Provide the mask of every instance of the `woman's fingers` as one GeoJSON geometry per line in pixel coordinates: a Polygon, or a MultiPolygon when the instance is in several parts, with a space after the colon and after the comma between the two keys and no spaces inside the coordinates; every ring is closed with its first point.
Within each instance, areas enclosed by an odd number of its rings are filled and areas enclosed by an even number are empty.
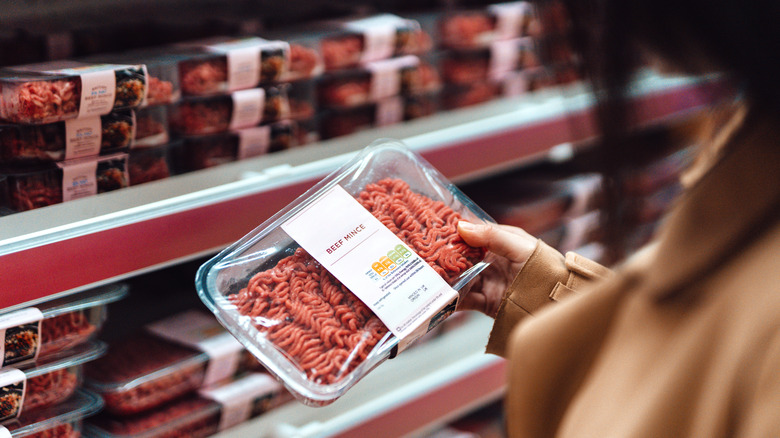
{"type": "Polygon", "coordinates": [[[482,224],[475,224],[465,221],[459,221],[458,226],[458,231],[462,238],[471,246],[484,247],[490,251],[511,261],[518,263],[524,263],[532,253],[536,245],[536,238],[535,238],[520,228],[502,225],[482,224]]]}

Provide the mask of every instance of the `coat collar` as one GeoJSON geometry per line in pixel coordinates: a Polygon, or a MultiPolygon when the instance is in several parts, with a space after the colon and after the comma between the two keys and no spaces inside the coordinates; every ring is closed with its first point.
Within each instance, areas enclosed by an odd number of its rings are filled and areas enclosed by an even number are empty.
{"type": "Polygon", "coordinates": [[[780,208],[780,119],[749,115],[730,139],[719,161],[680,197],[661,227],[655,243],[624,268],[638,275],[640,292],[651,294],[660,299],[670,298],[718,266],[760,235],[761,230],[777,220],[780,208]]]}

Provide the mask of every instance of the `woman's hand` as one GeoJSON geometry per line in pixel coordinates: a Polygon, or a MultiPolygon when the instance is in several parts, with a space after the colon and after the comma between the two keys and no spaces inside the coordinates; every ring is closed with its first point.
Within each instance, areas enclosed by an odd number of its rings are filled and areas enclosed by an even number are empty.
{"type": "Polygon", "coordinates": [[[461,299],[458,305],[458,310],[477,310],[491,317],[495,317],[505,292],[536,247],[537,239],[520,228],[506,225],[484,224],[474,224],[461,220],[458,224],[458,231],[460,235],[469,245],[477,247],[484,247],[489,251],[487,256],[491,263],[466,289],[466,293],[461,299]]]}

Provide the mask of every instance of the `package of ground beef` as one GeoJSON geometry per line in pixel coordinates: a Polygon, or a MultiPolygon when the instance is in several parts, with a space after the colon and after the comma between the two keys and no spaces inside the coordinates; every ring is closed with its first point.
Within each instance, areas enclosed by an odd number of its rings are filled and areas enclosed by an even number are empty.
{"type": "Polygon", "coordinates": [[[0,347],[0,365],[5,366],[31,362],[84,343],[96,337],[102,328],[108,314],[107,305],[126,296],[128,289],[126,284],[118,283],[51,300],[37,305],[0,314],[0,335],[5,341],[0,347]]]}
{"type": "Polygon", "coordinates": [[[0,424],[17,419],[24,413],[30,414],[44,408],[57,405],[69,399],[83,383],[82,369],[84,364],[101,356],[106,350],[106,345],[99,341],[92,341],[48,357],[35,363],[17,367],[4,367],[0,372],[0,424]]]}
{"type": "Polygon", "coordinates": [[[6,175],[7,207],[12,212],[21,212],[83,198],[129,186],[127,167],[128,156],[125,152],[105,156],[81,158],[54,163],[43,163],[25,166],[12,166],[0,165],[0,174],[6,175]]]}
{"type": "Polygon", "coordinates": [[[0,119],[14,123],[48,123],[76,118],[106,115],[116,109],[139,107],[146,102],[148,80],[145,65],[92,64],[66,60],[39,64],[33,64],[3,68],[0,72],[0,119]]]}
{"type": "Polygon", "coordinates": [[[332,403],[381,362],[402,351],[455,311],[460,290],[488,265],[485,250],[467,245],[455,230],[459,220],[482,222],[493,220],[425,161],[398,141],[382,140],[370,145],[262,225],[201,266],[195,280],[200,297],[218,319],[293,395],[306,404],[320,406],[332,403]]]}
{"type": "Polygon", "coordinates": [[[25,413],[19,417],[0,426],[0,436],[9,436],[15,438],[81,438],[82,424],[84,419],[95,414],[101,410],[103,405],[101,398],[95,394],[79,389],[70,398],[63,402],[47,408],[25,413]],[[4,435],[4,431],[8,432],[4,435]]]}

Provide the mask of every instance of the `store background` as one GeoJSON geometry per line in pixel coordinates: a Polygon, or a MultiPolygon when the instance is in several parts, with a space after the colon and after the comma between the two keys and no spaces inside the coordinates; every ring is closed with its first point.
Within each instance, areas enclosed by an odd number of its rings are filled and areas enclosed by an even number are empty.
{"type": "MultiPolygon", "coordinates": [[[[0,279],[5,287],[0,304],[6,312],[120,281],[129,285],[129,296],[108,306],[108,318],[99,336],[110,346],[147,324],[189,309],[204,309],[194,292],[193,277],[198,266],[216,251],[250,231],[357,150],[379,137],[401,138],[422,154],[500,222],[522,226],[562,250],[576,250],[598,260],[602,256],[597,165],[588,148],[593,143],[593,102],[582,83],[569,77],[538,90],[513,96],[499,96],[389,126],[378,127],[103,194],[94,197],[0,217],[0,279]]],[[[448,322],[413,349],[379,367],[338,402],[325,408],[308,408],[291,401],[219,434],[226,437],[347,435],[400,436],[407,433],[422,436],[501,436],[502,360],[481,354],[490,322],[478,314],[462,314],[448,322]]],[[[299,26],[311,20],[390,12],[406,17],[431,17],[462,7],[483,9],[486,3],[425,1],[343,2],[305,1],[158,2],[126,1],[51,1],[9,2],[4,6],[0,36],[0,66],[96,56],[214,36],[262,35],[299,26]]],[[[648,71],[637,79],[636,100],[640,105],[636,147],[646,151],[645,163],[634,170],[625,182],[627,227],[624,241],[627,254],[649,239],[661,216],[680,190],[675,178],[691,160],[690,144],[678,142],[678,132],[690,130],[699,112],[709,107],[719,89],[717,81],[659,77],[648,71]]]]}

